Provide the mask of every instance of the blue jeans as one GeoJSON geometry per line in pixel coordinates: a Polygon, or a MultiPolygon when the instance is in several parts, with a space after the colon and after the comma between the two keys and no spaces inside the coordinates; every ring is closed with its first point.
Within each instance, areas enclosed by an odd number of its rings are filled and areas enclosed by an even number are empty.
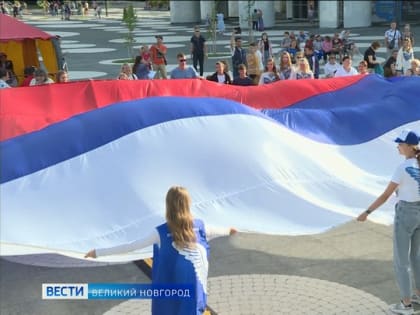
{"type": "Polygon", "coordinates": [[[265,50],[264,53],[264,57],[263,55],[264,61],[264,66],[266,66],[267,62],[267,61],[271,56],[270,57],[270,52],[269,50],[265,50]]]}
{"type": "Polygon", "coordinates": [[[414,202],[399,201],[395,208],[393,251],[394,253],[394,268],[398,285],[400,289],[401,298],[409,298],[412,294],[412,284],[410,274],[410,269],[412,270],[414,277],[416,289],[420,289],[420,201],[414,202]]]}

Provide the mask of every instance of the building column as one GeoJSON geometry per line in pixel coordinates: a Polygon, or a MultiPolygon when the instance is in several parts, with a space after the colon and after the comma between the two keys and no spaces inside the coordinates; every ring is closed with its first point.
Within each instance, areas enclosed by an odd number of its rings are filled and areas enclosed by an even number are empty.
{"type": "Polygon", "coordinates": [[[201,15],[200,10],[200,1],[186,1],[170,0],[170,19],[171,23],[196,23],[200,22],[201,15]]]}
{"type": "Polygon", "coordinates": [[[293,19],[293,1],[291,0],[286,0],[286,19],[290,20],[293,19]]]}
{"type": "Polygon", "coordinates": [[[348,0],[344,2],[344,6],[343,10],[344,16],[343,20],[344,28],[363,27],[367,27],[371,26],[372,11],[371,10],[371,1],[352,1],[348,0]]]}
{"type": "Polygon", "coordinates": [[[278,0],[276,1],[274,1],[274,5],[275,13],[282,13],[282,8],[283,4],[282,2],[284,1],[278,0]]]}
{"type": "MultiPolygon", "coordinates": [[[[254,5],[250,9],[250,15],[255,9],[259,9],[262,11],[263,15],[264,28],[272,28],[275,24],[275,18],[274,1],[255,1],[254,5]]],[[[249,1],[238,1],[240,27],[248,30],[248,7],[249,1]]]]}
{"type": "Polygon", "coordinates": [[[230,0],[228,2],[228,16],[231,17],[239,17],[239,12],[238,1],[230,0]]]}
{"type": "MultiPolygon", "coordinates": [[[[329,0],[320,0],[319,2],[319,6],[318,10],[319,14],[319,27],[322,28],[337,28],[339,25],[339,4],[337,0],[333,1],[329,0]]],[[[292,1],[287,1],[290,2],[292,1]]]]}
{"type": "Polygon", "coordinates": [[[214,0],[201,0],[200,3],[201,20],[204,21],[206,20],[207,16],[207,14],[210,18],[212,15],[215,4],[214,0]]]}

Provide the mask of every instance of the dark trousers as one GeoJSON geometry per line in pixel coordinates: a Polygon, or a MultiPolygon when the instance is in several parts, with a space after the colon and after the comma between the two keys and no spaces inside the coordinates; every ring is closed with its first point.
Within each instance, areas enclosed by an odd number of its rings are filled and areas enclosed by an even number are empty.
{"type": "Polygon", "coordinates": [[[198,73],[197,64],[199,64],[200,70],[199,69],[200,76],[203,76],[204,68],[204,53],[193,53],[193,66],[194,68],[198,73]]]}
{"type": "Polygon", "coordinates": [[[252,21],[252,29],[254,30],[258,30],[258,21],[252,21]]]}

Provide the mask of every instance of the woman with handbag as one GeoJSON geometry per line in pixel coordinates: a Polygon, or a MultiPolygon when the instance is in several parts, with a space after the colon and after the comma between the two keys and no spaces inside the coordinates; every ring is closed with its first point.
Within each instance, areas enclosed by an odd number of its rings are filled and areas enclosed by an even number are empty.
{"type": "Polygon", "coordinates": [[[385,32],[385,46],[387,49],[387,57],[390,57],[394,49],[399,49],[401,46],[402,36],[400,32],[397,28],[397,23],[395,22],[391,22],[390,26],[391,28],[385,32]]]}

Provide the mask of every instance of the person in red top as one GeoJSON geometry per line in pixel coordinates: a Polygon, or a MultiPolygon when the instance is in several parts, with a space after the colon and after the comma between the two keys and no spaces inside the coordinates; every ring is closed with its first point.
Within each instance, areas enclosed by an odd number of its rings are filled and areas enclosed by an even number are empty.
{"type": "Polygon", "coordinates": [[[24,69],[24,79],[21,84],[21,86],[29,86],[31,81],[34,77],[34,73],[36,69],[34,66],[29,66],[24,69]]]}
{"type": "Polygon", "coordinates": [[[157,72],[156,73],[154,79],[162,78],[163,79],[167,79],[166,63],[166,58],[167,48],[163,43],[163,37],[160,35],[155,36],[157,43],[151,46],[150,50],[152,62],[153,70],[157,72]]]}
{"type": "Polygon", "coordinates": [[[139,51],[139,56],[141,56],[143,61],[143,63],[147,64],[149,68],[149,70],[152,70],[152,64],[150,51],[148,45],[145,45],[141,47],[139,51]]]}

